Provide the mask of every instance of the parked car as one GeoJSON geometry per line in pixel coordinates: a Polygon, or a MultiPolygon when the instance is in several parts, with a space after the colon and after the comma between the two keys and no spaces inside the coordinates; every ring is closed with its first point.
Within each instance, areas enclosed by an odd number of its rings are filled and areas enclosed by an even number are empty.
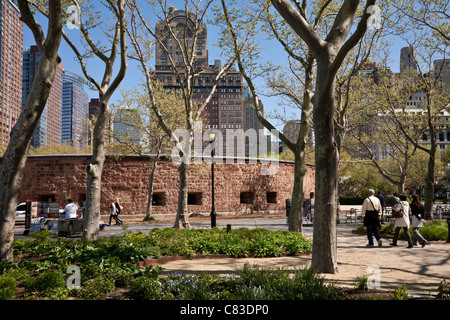
{"type": "Polygon", "coordinates": [[[16,214],[15,223],[18,224],[25,224],[25,223],[26,203],[24,202],[17,205],[16,210],[16,214]]]}

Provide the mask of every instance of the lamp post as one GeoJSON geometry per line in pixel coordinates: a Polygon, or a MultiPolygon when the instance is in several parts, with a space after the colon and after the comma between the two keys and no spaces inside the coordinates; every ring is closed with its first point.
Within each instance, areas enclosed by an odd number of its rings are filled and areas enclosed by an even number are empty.
{"type": "MultiPolygon", "coordinates": [[[[212,188],[211,193],[212,199],[211,218],[211,228],[217,227],[216,226],[216,216],[214,200],[215,200],[214,187],[214,154],[215,148],[212,148],[211,155],[211,182],[212,188]]],[[[216,134],[212,133],[209,135],[211,144],[215,141],[215,135],[216,134]]]]}

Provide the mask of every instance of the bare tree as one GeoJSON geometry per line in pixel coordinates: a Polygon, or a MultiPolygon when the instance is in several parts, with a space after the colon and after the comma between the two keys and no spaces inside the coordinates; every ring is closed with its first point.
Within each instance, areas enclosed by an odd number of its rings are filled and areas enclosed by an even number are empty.
{"type": "Polygon", "coordinates": [[[187,215],[188,175],[192,152],[191,147],[193,143],[194,132],[199,121],[202,113],[216,91],[218,83],[227,73],[235,62],[235,56],[230,56],[222,68],[218,69],[213,80],[211,89],[200,105],[194,105],[193,97],[194,87],[194,79],[204,71],[198,65],[196,59],[196,41],[205,28],[204,20],[213,1],[185,1],[184,10],[185,17],[180,19],[172,19],[170,14],[172,10],[165,1],[161,0],[148,3],[161,23],[154,29],[142,14],[143,11],[135,0],[129,0],[128,4],[131,10],[131,24],[128,33],[135,50],[135,57],[139,62],[146,80],[146,86],[152,107],[163,130],[175,141],[180,157],[179,172],[180,176],[177,213],[174,228],[190,228],[187,215]],[[150,57],[149,44],[154,43],[165,53],[173,73],[178,80],[180,93],[184,102],[185,116],[184,127],[188,134],[182,142],[167,124],[154,93],[153,71],[147,65],[150,57]],[[172,55],[172,51],[168,43],[169,38],[177,53],[178,61],[172,55]]]}
{"type": "MultiPolygon", "coordinates": [[[[114,153],[120,156],[129,154],[147,156],[151,164],[151,171],[149,176],[147,210],[145,219],[149,219],[152,215],[153,190],[154,180],[160,158],[164,155],[169,155],[173,145],[168,135],[159,125],[159,123],[152,109],[149,98],[147,94],[146,85],[144,84],[122,93],[123,97],[120,107],[112,111],[115,116],[126,129],[119,133],[115,129],[113,133],[114,149],[114,153]]],[[[154,94],[166,123],[173,131],[182,126],[185,117],[184,112],[184,102],[177,93],[167,89],[163,89],[160,84],[156,84],[154,88],[154,94]]]]}
{"type": "Polygon", "coordinates": [[[18,4],[21,15],[21,19],[30,29],[41,54],[41,59],[38,66],[32,86],[24,107],[15,125],[12,129],[10,142],[2,160],[2,168],[0,176],[0,260],[13,260],[14,227],[15,221],[15,209],[23,172],[28,156],[31,140],[44,108],[52,86],[57,67],[61,60],[57,53],[61,40],[63,19],[61,1],[53,0],[48,0],[48,27],[46,37],[41,27],[35,19],[27,1],[19,0],[18,4]]]}
{"type": "MultiPolygon", "coordinates": [[[[80,30],[82,34],[82,38],[86,47],[86,53],[82,53],[65,32],[62,36],[72,49],[76,56],[79,62],[84,75],[88,82],[98,91],[100,102],[100,109],[96,121],[93,133],[93,153],[87,168],[87,182],[86,205],[82,238],[85,240],[94,240],[98,238],[99,233],[101,177],[105,158],[105,142],[107,126],[109,121],[110,111],[109,102],[112,96],[124,78],[128,67],[127,58],[126,29],[126,9],[125,0],[109,0],[101,3],[112,13],[114,24],[112,32],[112,37],[107,34],[105,38],[109,39],[111,44],[109,49],[105,48],[104,45],[96,43],[90,33],[90,29],[96,26],[100,20],[90,18],[86,19],[85,24],[80,24],[80,30]],[[93,55],[104,64],[104,72],[100,81],[96,80],[94,76],[88,70],[86,60],[93,55]],[[113,78],[114,67],[118,54],[120,59],[120,65],[117,74],[113,78]]],[[[75,0],[70,0],[76,5],[80,8],[80,4],[75,0]]],[[[89,12],[88,8],[82,12],[89,12]]]]}
{"type": "MultiPolygon", "coordinates": [[[[307,16],[307,1],[302,2],[285,0],[270,0],[274,7],[301,39],[305,42],[312,52],[317,63],[315,95],[313,101],[313,121],[316,145],[315,150],[316,178],[315,197],[315,217],[313,235],[313,247],[312,266],[324,273],[337,273],[336,249],[336,223],[339,152],[335,134],[335,126],[334,119],[336,108],[335,93],[336,75],[342,63],[349,52],[360,40],[364,35],[367,29],[367,24],[370,14],[368,8],[375,4],[376,0],[368,0],[361,11],[363,15],[359,16],[360,0],[345,0],[337,11],[331,28],[324,39],[312,28],[307,16]],[[353,33],[349,36],[354,23],[358,17],[359,21],[353,33]]],[[[325,7],[332,2],[327,0],[325,7]]]]}
{"type": "Polygon", "coordinates": [[[361,102],[359,108],[353,110],[351,119],[353,123],[352,128],[349,132],[350,137],[345,145],[345,149],[355,156],[359,156],[363,160],[370,160],[372,164],[385,179],[396,186],[399,194],[403,193],[410,166],[410,162],[417,149],[409,140],[396,122],[394,117],[400,120],[405,127],[409,123],[409,134],[417,142],[422,136],[423,128],[417,128],[409,115],[405,111],[406,103],[414,92],[415,85],[409,76],[402,75],[398,76],[389,73],[384,75],[380,74],[376,85],[373,78],[358,79],[352,89],[355,94],[355,98],[361,102]],[[398,112],[403,113],[401,117],[398,112]],[[395,164],[390,166],[385,164],[395,164]]]}
{"type": "Polygon", "coordinates": [[[246,16],[242,17],[241,9],[236,7],[236,3],[221,1],[223,15],[219,17],[219,23],[225,24],[223,39],[230,38],[229,42],[225,40],[222,42],[236,54],[238,66],[241,73],[248,85],[253,98],[253,105],[260,123],[267,129],[276,133],[280,140],[294,153],[294,183],[292,193],[292,204],[289,216],[289,231],[302,232],[302,212],[304,196],[304,183],[307,170],[306,165],[306,154],[307,138],[310,126],[312,107],[311,103],[314,85],[314,56],[295,39],[293,40],[289,30],[270,13],[270,7],[266,4],[255,6],[253,15],[246,12],[246,16]],[[260,23],[266,24],[267,31],[280,43],[288,55],[289,63],[287,70],[280,71],[281,75],[275,73],[272,66],[267,67],[267,84],[270,89],[270,95],[281,97],[300,110],[301,114],[299,130],[296,141],[292,141],[284,134],[277,129],[264,113],[260,105],[260,101],[255,83],[251,73],[254,73],[254,65],[258,62],[253,58],[258,55],[256,46],[247,40],[255,35],[255,31],[259,29],[260,23]]]}

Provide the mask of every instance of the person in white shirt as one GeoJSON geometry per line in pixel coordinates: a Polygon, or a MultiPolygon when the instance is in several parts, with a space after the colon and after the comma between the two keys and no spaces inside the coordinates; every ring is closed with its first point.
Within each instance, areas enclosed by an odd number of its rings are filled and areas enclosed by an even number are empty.
{"type": "Polygon", "coordinates": [[[77,217],[77,213],[78,207],[74,202],[73,204],[71,199],[68,199],[68,204],[64,207],[65,217],[67,219],[76,219],[77,217]]]}
{"type": "Polygon", "coordinates": [[[369,197],[364,200],[362,208],[361,213],[364,218],[364,225],[367,231],[367,237],[369,242],[367,247],[374,247],[373,236],[374,235],[378,243],[378,246],[382,246],[381,236],[380,235],[378,229],[380,227],[381,215],[381,204],[379,199],[374,196],[375,191],[373,189],[369,189],[368,192],[369,197]]]}

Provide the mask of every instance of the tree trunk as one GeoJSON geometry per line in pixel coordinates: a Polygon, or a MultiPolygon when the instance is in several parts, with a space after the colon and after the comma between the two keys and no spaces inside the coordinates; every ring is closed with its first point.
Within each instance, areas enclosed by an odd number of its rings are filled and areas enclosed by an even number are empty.
{"type": "Polygon", "coordinates": [[[292,202],[291,209],[289,215],[289,231],[302,233],[302,219],[304,195],[304,179],[306,171],[306,167],[304,159],[295,152],[294,175],[294,181],[292,195],[292,202]]]}
{"type": "Polygon", "coordinates": [[[86,210],[84,218],[84,223],[82,237],[83,240],[94,240],[98,239],[99,233],[100,212],[101,198],[101,180],[103,167],[105,159],[105,151],[106,129],[109,119],[110,110],[109,110],[108,99],[101,95],[100,100],[100,111],[94,128],[93,147],[93,154],[87,168],[87,182],[86,205],[86,210]]]}
{"type": "Polygon", "coordinates": [[[13,253],[15,218],[15,210],[18,198],[18,194],[23,176],[23,172],[27,159],[32,137],[45,107],[54,79],[57,67],[61,60],[57,53],[61,42],[62,26],[62,11],[61,2],[49,0],[48,5],[49,26],[47,30],[47,38],[44,37],[41,26],[37,24],[27,2],[22,0],[17,2],[21,15],[21,19],[31,30],[40,51],[41,58],[28,96],[24,107],[14,127],[10,129],[10,141],[2,159],[2,168],[0,174],[0,261],[6,260],[13,261],[13,253]]]}
{"type": "Polygon", "coordinates": [[[328,74],[329,60],[329,55],[325,54],[327,57],[318,62],[316,93],[313,114],[313,119],[315,134],[315,162],[316,166],[315,181],[315,203],[313,233],[312,267],[316,268],[320,273],[337,273],[337,238],[336,228],[337,196],[337,185],[339,158],[338,146],[335,140],[334,120],[335,104],[333,94],[335,87],[335,78],[330,80],[328,74]]]}
{"type": "Polygon", "coordinates": [[[303,95],[303,100],[301,116],[301,121],[297,140],[296,144],[296,148],[292,150],[295,157],[294,182],[292,196],[292,204],[289,222],[289,231],[293,231],[302,233],[302,228],[303,202],[305,198],[304,192],[305,176],[307,172],[306,163],[306,149],[308,133],[310,128],[309,124],[311,113],[313,85],[314,85],[313,63],[314,59],[311,55],[305,68],[305,87],[303,95]]]}
{"type": "Polygon", "coordinates": [[[428,166],[428,170],[425,181],[426,183],[425,190],[425,194],[424,211],[425,219],[429,219],[429,220],[433,219],[433,214],[434,192],[434,186],[435,164],[435,157],[436,149],[434,140],[430,148],[429,155],[428,166]]]}
{"type": "Polygon", "coordinates": [[[153,162],[153,165],[149,179],[148,193],[148,197],[146,215],[146,219],[150,218],[152,215],[152,209],[153,191],[154,179],[157,168],[157,167],[159,156],[155,158],[153,162]]]}
{"type": "Polygon", "coordinates": [[[397,186],[398,190],[397,190],[399,195],[404,193],[405,191],[405,178],[407,177],[402,176],[401,178],[400,176],[400,181],[399,181],[397,186]]]}
{"type": "Polygon", "coordinates": [[[13,260],[14,225],[15,225],[15,210],[17,203],[18,194],[23,176],[23,172],[28,156],[28,152],[31,142],[31,140],[47,101],[49,95],[59,62],[56,52],[53,56],[47,58],[45,54],[41,54],[41,59],[29,94],[24,108],[11,132],[11,138],[6,151],[2,159],[2,168],[0,176],[0,260],[13,260]]]}
{"type": "Polygon", "coordinates": [[[187,210],[188,204],[187,206],[188,190],[188,178],[189,164],[184,161],[183,160],[178,169],[179,173],[179,185],[178,204],[176,220],[174,226],[174,228],[186,229],[190,229],[191,227],[188,221],[187,216],[187,210]]]}

